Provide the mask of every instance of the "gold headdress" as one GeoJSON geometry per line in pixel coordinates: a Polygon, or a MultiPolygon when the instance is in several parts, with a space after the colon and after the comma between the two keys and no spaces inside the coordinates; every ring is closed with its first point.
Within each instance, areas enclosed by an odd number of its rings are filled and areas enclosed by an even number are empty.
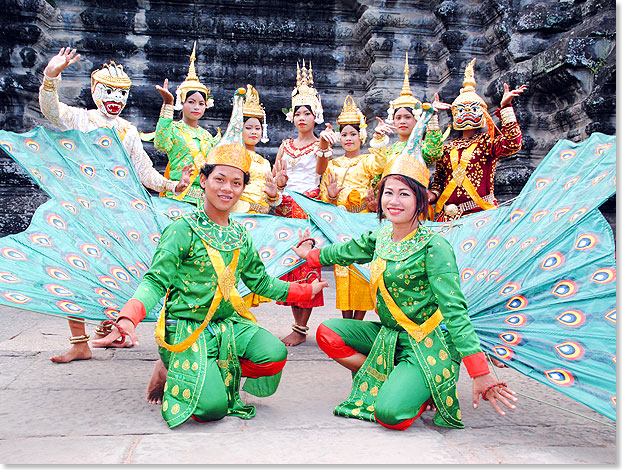
{"type": "Polygon", "coordinates": [[[91,91],[93,94],[96,83],[101,83],[108,86],[116,88],[130,88],[132,83],[130,79],[124,70],[122,65],[117,65],[113,60],[108,64],[103,64],[101,69],[98,69],[92,72],[91,77],[91,91]]]}
{"type": "Polygon", "coordinates": [[[319,93],[313,87],[314,82],[313,77],[313,72],[311,62],[308,70],[303,59],[302,70],[297,62],[297,79],[296,86],[292,92],[292,104],[291,115],[287,113],[287,120],[293,123],[293,112],[297,106],[309,106],[315,117],[315,121],[318,125],[324,122],[323,115],[323,110],[319,93]]]}
{"type": "Polygon", "coordinates": [[[194,43],[192,52],[190,58],[189,70],[186,79],[177,87],[176,92],[177,100],[176,98],[175,109],[178,110],[182,109],[184,101],[186,100],[187,92],[193,90],[204,92],[206,96],[206,108],[209,108],[213,106],[213,100],[211,97],[211,90],[199,81],[196,73],[195,66],[196,57],[195,53],[196,49],[196,40],[194,43]]]}
{"type": "Polygon", "coordinates": [[[345,100],[343,108],[336,122],[342,126],[350,124],[358,125],[361,142],[364,143],[367,137],[366,126],[367,128],[366,118],[356,105],[351,95],[348,95],[345,100]]]}
{"type": "Polygon", "coordinates": [[[404,79],[402,88],[399,97],[389,103],[387,122],[392,124],[395,111],[401,107],[408,107],[413,109],[413,113],[417,121],[421,115],[421,102],[414,96],[410,87],[409,80],[408,52],[406,53],[404,72],[404,79]]]}
{"type": "Polygon", "coordinates": [[[251,158],[244,144],[242,136],[243,120],[243,100],[247,90],[240,88],[234,93],[232,114],[226,131],[219,143],[210,150],[206,159],[206,164],[223,165],[231,166],[239,169],[248,174],[251,163],[251,158]]]}
{"type": "Polygon", "coordinates": [[[474,66],[476,59],[474,58],[465,68],[463,84],[459,95],[453,102],[451,107],[454,123],[454,129],[459,130],[477,129],[488,125],[488,133],[494,138],[495,126],[487,110],[487,104],[475,91],[476,82],[474,76],[474,66]]]}
{"type": "Polygon", "coordinates": [[[247,84],[246,95],[243,107],[243,116],[249,117],[254,117],[262,120],[263,133],[262,135],[261,142],[265,143],[269,141],[267,134],[267,123],[265,110],[259,100],[258,92],[252,85],[247,84]]]}
{"type": "Polygon", "coordinates": [[[400,175],[410,177],[420,184],[425,188],[429,187],[430,173],[421,155],[421,142],[428,122],[433,113],[433,109],[429,103],[424,103],[422,106],[423,119],[419,119],[410,135],[406,145],[401,153],[396,157],[388,162],[382,176],[384,178],[390,175],[400,175]]]}

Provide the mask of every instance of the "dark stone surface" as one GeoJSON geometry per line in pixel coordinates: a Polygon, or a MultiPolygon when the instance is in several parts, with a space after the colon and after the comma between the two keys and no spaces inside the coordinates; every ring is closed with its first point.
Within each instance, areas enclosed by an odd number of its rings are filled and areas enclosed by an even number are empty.
{"type": "MultiPolygon", "coordinates": [[[[501,201],[516,196],[535,166],[561,137],[580,142],[593,132],[615,133],[615,2],[611,0],[558,1],[518,0],[478,0],[467,2],[448,0],[403,1],[339,0],[335,1],[237,0],[183,2],[171,0],[135,1],[97,0],[0,0],[0,129],[22,132],[47,123],[38,110],[37,91],[43,69],[50,57],[67,44],[78,48],[83,58],[64,73],[60,99],[71,105],[92,107],[88,75],[108,59],[122,63],[135,83],[123,116],[145,132],[154,130],[161,101],[153,87],[168,76],[173,89],[185,76],[193,40],[198,40],[197,69],[201,80],[212,89],[216,106],[208,111],[202,125],[212,131],[225,127],[231,110],[231,96],[235,88],[251,83],[257,87],[267,111],[271,141],[257,150],[272,161],[280,140],[294,134],[292,125],[285,121],[281,108],[289,108],[297,59],[312,60],[316,84],[322,95],[326,120],[334,123],[347,93],[352,94],[371,122],[375,115],[385,117],[388,103],[401,89],[404,54],[409,51],[411,88],[420,99],[431,100],[436,91],[448,103],[458,95],[466,63],[476,56],[477,88],[493,112],[501,99],[504,81],[514,88],[525,82],[529,90],[513,103],[524,135],[524,146],[517,156],[499,162],[496,191],[501,201]]],[[[16,214],[23,201],[31,201],[29,207],[45,198],[25,177],[11,175],[13,166],[0,154],[0,234],[23,231],[31,215],[16,214]]],[[[145,145],[157,168],[163,171],[167,156],[145,145]]],[[[615,221],[615,202],[602,207],[610,221],[615,221]]],[[[443,129],[451,121],[449,112],[440,116],[443,129]]]]}

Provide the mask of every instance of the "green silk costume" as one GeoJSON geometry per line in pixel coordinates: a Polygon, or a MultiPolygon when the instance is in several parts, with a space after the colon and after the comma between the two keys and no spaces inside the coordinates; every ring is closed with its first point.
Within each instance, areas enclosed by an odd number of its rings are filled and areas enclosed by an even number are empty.
{"type": "Polygon", "coordinates": [[[418,365],[437,408],[437,413],[433,421],[439,426],[463,428],[455,384],[457,370],[452,361],[481,352],[479,341],[469,320],[466,302],[460,288],[459,275],[451,245],[442,237],[420,225],[413,237],[395,243],[392,239],[392,226],[386,225],[375,231],[364,234],[361,238],[321,249],[319,253],[319,261],[322,265],[364,263],[381,259],[386,261],[386,267],[382,274],[386,290],[406,317],[417,325],[423,325],[439,308],[453,344],[447,344],[443,333],[438,325],[422,339],[416,340],[399,324],[379,290],[376,297],[376,307],[382,327],[369,353],[366,361],[355,376],[351,395],[345,402],[337,406],[335,414],[374,421],[375,399],[394,367],[408,356],[418,365]]]}
{"type": "MultiPolygon", "coordinates": [[[[220,226],[211,221],[202,209],[180,217],[164,230],[150,268],[133,296],[149,311],[166,295],[165,307],[166,329],[165,338],[167,343],[178,343],[194,331],[205,318],[219,284],[219,280],[205,245],[218,250],[226,266],[232,262],[235,250],[239,250],[239,261],[233,273],[236,286],[240,278],[254,293],[278,300],[286,300],[289,290],[289,283],[268,276],[246,228],[232,220],[228,226],[220,226]]],[[[163,399],[162,414],[171,428],[180,425],[199,409],[208,410],[201,415],[202,419],[220,419],[223,415],[209,406],[210,395],[214,389],[225,387],[227,396],[226,414],[247,418],[254,416],[254,407],[244,405],[239,398],[240,370],[239,356],[248,346],[260,328],[253,322],[239,315],[229,301],[222,299],[208,325],[193,345],[184,351],[172,353],[160,346],[160,355],[168,370],[163,399]],[[217,378],[207,370],[216,362],[221,375],[217,378]],[[211,390],[210,394],[201,392],[211,390]]],[[[279,372],[276,376],[247,379],[245,390],[264,397],[274,392],[280,378],[279,372]]],[[[285,361],[286,351],[279,339],[273,336],[275,342],[267,353],[270,361],[285,361]]]]}
{"type": "MultiPolygon", "coordinates": [[[[181,179],[182,170],[184,166],[192,164],[196,167],[190,189],[201,191],[199,183],[199,172],[210,149],[220,141],[220,134],[213,136],[206,130],[200,127],[194,128],[181,121],[160,117],[158,121],[155,133],[154,144],[157,149],[167,153],[169,160],[167,168],[167,177],[177,181],[181,179]]],[[[189,194],[185,194],[182,200],[198,206],[202,203],[201,199],[189,194]]],[[[174,198],[174,194],[170,192],[165,192],[165,197],[174,198]]]]}

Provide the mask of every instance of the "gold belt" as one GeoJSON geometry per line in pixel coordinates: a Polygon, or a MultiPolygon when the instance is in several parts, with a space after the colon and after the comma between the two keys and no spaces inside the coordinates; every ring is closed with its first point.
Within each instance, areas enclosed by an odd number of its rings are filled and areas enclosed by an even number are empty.
{"type": "MultiPolygon", "coordinates": [[[[461,217],[463,213],[469,210],[474,209],[480,207],[475,201],[471,200],[457,205],[453,204],[446,204],[443,209],[443,215],[449,220],[455,220],[461,217]]],[[[485,201],[491,204],[494,204],[495,197],[493,192],[481,198],[485,201]]]]}
{"type": "Polygon", "coordinates": [[[204,190],[195,188],[191,188],[186,192],[186,196],[192,197],[200,200],[204,199],[204,190]]]}

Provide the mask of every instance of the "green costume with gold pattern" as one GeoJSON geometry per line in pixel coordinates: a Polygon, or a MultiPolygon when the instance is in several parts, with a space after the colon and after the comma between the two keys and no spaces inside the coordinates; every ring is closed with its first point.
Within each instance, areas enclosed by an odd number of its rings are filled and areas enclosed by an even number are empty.
{"type": "Polygon", "coordinates": [[[367,359],[354,377],[352,392],[345,402],[337,406],[334,412],[338,415],[380,422],[391,427],[414,418],[428,398],[432,397],[437,409],[434,421],[439,426],[463,428],[455,383],[461,359],[472,355],[482,355],[478,339],[469,320],[466,302],[460,288],[459,276],[453,251],[447,240],[422,226],[399,243],[392,240],[392,225],[386,225],[357,239],[320,249],[317,261],[310,255],[310,265],[318,261],[322,265],[362,263],[371,262],[372,287],[376,271],[376,309],[381,322],[334,319],[324,322],[318,330],[318,343],[332,357],[346,357],[357,352],[367,355],[367,359]],[[322,327],[329,328],[328,336],[336,334],[346,344],[343,355],[323,346],[322,327]],[[439,325],[441,319],[447,325],[449,345],[439,325]]]}
{"type": "MultiPolygon", "coordinates": [[[[262,369],[267,377],[260,371],[246,380],[245,390],[259,396],[267,396],[276,390],[287,353],[286,348],[280,340],[237,312],[230,299],[226,296],[220,302],[211,319],[196,341],[184,351],[174,353],[160,346],[160,355],[168,370],[163,399],[162,414],[171,428],[177,426],[193,415],[200,420],[217,420],[228,414],[248,419],[255,415],[254,407],[244,405],[239,398],[239,385],[245,365],[262,369]]],[[[269,276],[245,228],[233,220],[226,226],[216,225],[201,209],[181,217],[164,230],[151,266],[132,298],[139,300],[148,312],[166,295],[165,308],[166,326],[164,336],[166,343],[176,344],[190,335],[205,319],[217,291],[221,285],[220,280],[207,249],[215,249],[229,270],[236,255],[238,261],[232,274],[231,286],[235,287],[240,279],[256,294],[279,300],[286,300],[291,284],[269,276]]]]}

